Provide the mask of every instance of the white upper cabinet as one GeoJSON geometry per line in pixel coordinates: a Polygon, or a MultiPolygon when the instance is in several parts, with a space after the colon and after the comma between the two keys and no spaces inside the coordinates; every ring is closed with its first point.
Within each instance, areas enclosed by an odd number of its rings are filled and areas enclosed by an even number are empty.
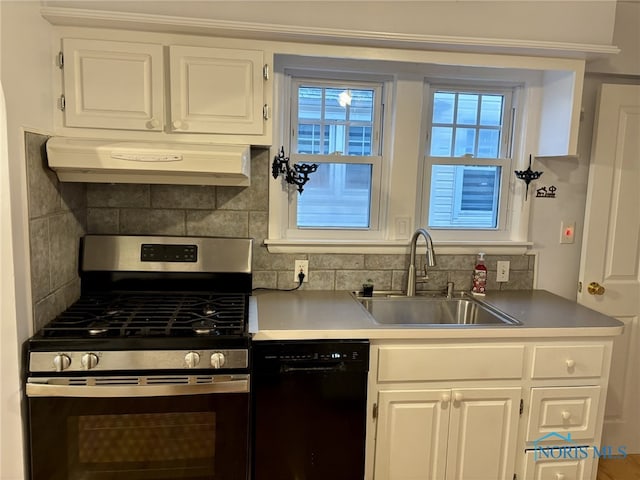
{"type": "Polygon", "coordinates": [[[137,136],[147,141],[149,135],[170,135],[174,139],[212,142],[269,145],[271,128],[266,118],[267,106],[271,97],[268,92],[266,53],[261,50],[207,46],[166,46],[160,41],[156,43],[130,42],[72,38],[62,38],[62,124],[65,136],[102,136],[132,139],[137,136]],[[196,137],[192,134],[208,134],[196,137]]]}
{"type": "Polygon", "coordinates": [[[179,46],[170,46],[169,51],[170,64],[171,120],[171,130],[183,132],[214,133],[235,133],[259,135],[263,133],[264,127],[263,108],[265,104],[263,92],[263,70],[264,60],[262,51],[203,47],[179,46]]]}
{"type": "Polygon", "coordinates": [[[164,93],[163,80],[163,46],[154,44],[134,43],[78,39],[63,39],[64,118],[66,127],[162,131],[164,113],[163,104],[164,93]]]}

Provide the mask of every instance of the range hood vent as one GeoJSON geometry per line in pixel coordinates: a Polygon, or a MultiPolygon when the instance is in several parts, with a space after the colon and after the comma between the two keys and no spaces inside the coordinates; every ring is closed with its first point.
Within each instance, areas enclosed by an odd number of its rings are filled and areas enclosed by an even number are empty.
{"type": "Polygon", "coordinates": [[[51,137],[46,144],[49,167],[55,170],[60,181],[67,182],[134,183],[212,185],[245,186],[250,185],[250,147],[246,145],[229,145],[101,140],[58,137],[51,137]]]}

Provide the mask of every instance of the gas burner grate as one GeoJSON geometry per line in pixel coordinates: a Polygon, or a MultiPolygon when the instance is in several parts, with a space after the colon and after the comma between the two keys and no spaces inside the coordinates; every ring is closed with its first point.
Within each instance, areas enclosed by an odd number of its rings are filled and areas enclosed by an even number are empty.
{"type": "Polygon", "coordinates": [[[84,296],[49,324],[43,328],[42,335],[46,337],[156,337],[179,336],[235,336],[244,334],[246,329],[246,296],[241,294],[206,294],[174,293],[150,294],[118,294],[109,293],[84,296]]]}

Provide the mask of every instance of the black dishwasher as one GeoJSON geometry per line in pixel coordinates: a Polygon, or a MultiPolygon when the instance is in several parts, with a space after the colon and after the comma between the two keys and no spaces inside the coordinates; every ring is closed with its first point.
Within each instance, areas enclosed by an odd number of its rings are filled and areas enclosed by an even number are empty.
{"type": "Polygon", "coordinates": [[[277,341],[253,342],[253,371],[252,375],[254,443],[253,448],[253,480],[362,480],[364,476],[366,397],[369,356],[369,342],[360,340],[352,341],[319,340],[315,341],[277,341]]]}

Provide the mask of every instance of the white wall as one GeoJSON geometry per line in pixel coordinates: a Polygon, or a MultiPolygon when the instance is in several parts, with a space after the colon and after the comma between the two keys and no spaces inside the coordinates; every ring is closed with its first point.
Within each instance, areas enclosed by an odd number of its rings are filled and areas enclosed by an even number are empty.
{"type": "Polygon", "coordinates": [[[621,0],[617,4],[613,44],[622,49],[619,55],[587,62],[582,101],[582,114],[578,142],[578,159],[550,159],[537,162],[534,169],[545,172],[537,183],[541,185],[554,184],[558,189],[559,195],[558,200],[533,199],[530,223],[530,236],[539,255],[536,287],[548,290],[571,299],[576,299],[587,187],[597,92],[601,83],[640,83],[640,2],[621,0]],[[559,241],[561,220],[576,221],[576,236],[574,245],[561,245],[559,241]]]}
{"type": "Polygon", "coordinates": [[[1,402],[0,413],[0,480],[23,479],[23,441],[20,405],[21,396],[20,373],[20,345],[31,333],[31,303],[28,229],[26,166],[24,154],[24,129],[46,132],[52,131],[52,104],[51,80],[53,60],[50,44],[51,26],[40,17],[40,2],[1,1],[0,6],[0,78],[5,97],[7,118],[6,128],[0,124],[4,141],[0,143],[0,167],[2,224],[0,251],[2,262],[2,307],[0,321],[1,402]]]}
{"type": "Polygon", "coordinates": [[[633,75],[640,76],[640,1],[636,0],[631,1],[627,0],[621,0],[617,3],[615,19],[615,27],[613,39],[613,44],[618,46],[622,51],[617,55],[596,60],[587,64],[587,72],[599,73],[633,75]]]}

